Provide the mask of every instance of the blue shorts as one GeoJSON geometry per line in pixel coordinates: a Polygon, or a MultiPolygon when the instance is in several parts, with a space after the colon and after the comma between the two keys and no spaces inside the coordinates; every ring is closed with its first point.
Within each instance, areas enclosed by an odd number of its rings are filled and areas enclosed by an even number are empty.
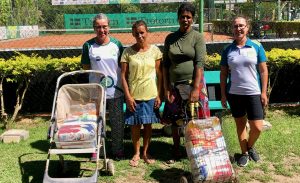
{"type": "Polygon", "coordinates": [[[241,95],[229,94],[227,95],[228,103],[229,103],[232,115],[235,118],[239,118],[244,116],[247,114],[248,121],[249,120],[260,120],[264,119],[264,113],[263,106],[261,102],[261,95],[241,95]]]}
{"type": "Polygon", "coordinates": [[[159,109],[154,109],[155,98],[150,100],[146,101],[135,101],[137,105],[136,106],[136,111],[134,112],[129,111],[129,110],[130,109],[126,108],[125,119],[125,124],[130,125],[147,124],[158,123],[160,122],[159,109]]]}

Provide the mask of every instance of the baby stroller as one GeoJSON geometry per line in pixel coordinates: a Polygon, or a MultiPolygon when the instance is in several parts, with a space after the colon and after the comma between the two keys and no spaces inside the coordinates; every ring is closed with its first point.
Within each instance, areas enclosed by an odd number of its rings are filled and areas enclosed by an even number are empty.
{"type": "MultiPolygon", "coordinates": [[[[185,145],[186,150],[190,164],[191,170],[191,174],[181,176],[180,183],[185,183],[192,182],[196,183],[201,182],[237,182],[236,178],[225,143],[225,140],[222,134],[220,122],[217,117],[212,117],[203,119],[199,119],[197,114],[202,108],[200,103],[189,103],[189,110],[185,109],[185,114],[186,116],[183,122],[185,145]]],[[[205,114],[203,110],[203,114],[205,114]]]]}
{"type": "Polygon", "coordinates": [[[55,94],[52,108],[51,121],[49,132],[50,144],[43,181],[44,183],[61,182],[84,183],[97,182],[98,176],[98,165],[100,150],[103,152],[104,160],[104,170],[112,175],[114,174],[114,166],[111,160],[106,159],[105,140],[106,120],[105,122],[106,106],[106,91],[104,87],[99,84],[93,83],[65,84],[61,84],[63,78],[69,77],[73,77],[91,74],[99,76],[104,82],[105,87],[106,76],[99,71],[87,70],[80,70],[71,72],[65,73],[58,77],[55,90],[55,94]],[[63,178],[50,177],[48,172],[50,163],[52,160],[50,159],[51,155],[58,155],[59,157],[60,164],[63,168],[65,164],[63,155],[76,154],[91,154],[96,152],[95,170],[94,168],[92,176],[87,177],[63,178]]]}

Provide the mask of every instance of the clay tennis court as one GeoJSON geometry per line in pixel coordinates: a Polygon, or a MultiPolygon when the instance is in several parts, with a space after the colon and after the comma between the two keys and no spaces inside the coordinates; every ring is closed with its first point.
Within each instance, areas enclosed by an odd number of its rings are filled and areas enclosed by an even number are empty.
{"type": "MultiPolygon", "coordinates": [[[[96,34],[66,34],[62,35],[47,35],[29,38],[18,39],[6,40],[0,41],[0,51],[23,50],[33,50],[48,49],[71,48],[78,48],[82,46],[84,42],[94,37],[96,34]]],[[[154,32],[150,34],[148,39],[151,44],[163,44],[166,36],[171,32],[154,32]]],[[[112,33],[111,36],[115,37],[121,41],[123,45],[130,45],[136,42],[131,33],[112,33]]],[[[206,31],[204,34],[206,42],[219,42],[232,40],[230,36],[224,35],[212,34],[206,31]]]]}

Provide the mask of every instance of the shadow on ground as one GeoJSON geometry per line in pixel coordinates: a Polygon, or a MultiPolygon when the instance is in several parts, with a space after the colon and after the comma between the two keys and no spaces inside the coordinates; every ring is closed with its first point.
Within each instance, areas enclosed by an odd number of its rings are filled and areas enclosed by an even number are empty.
{"type": "MultiPolygon", "coordinates": [[[[24,154],[19,157],[19,164],[20,170],[22,177],[22,183],[33,183],[42,182],[46,161],[39,160],[35,161],[26,161],[26,159],[31,159],[33,155],[34,156],[36,156],[38,154],[40,155],[41,153],[27,153],[29,154],[24,154]]],[[[46,158],[46,155],[45,156],[46,158]]]]}
{"type": "MultiPolygon", "coordinates": [[[[65,160],[63,164],[58,160],[51,160],[48,168],[48,173],[50,177],[57,178],[71,178],[84,177],[92,175],[94,173],[96,165],[91,166],[89,162],[80,160],[78,161],[74,160],[65,160]]],[[[29,154],[24,154],[19,157],[19,164],[20,170],[22,177],[22,183],[35,183],[42,182],[46,166],[46,160],[47,156],[46,154],[38,153],[27,153],[29,154]],[[44,154],[45,159],[43,160],[33,160],[32,161],[33,157],[37,157],[39,156],[43,157],[44,154]]]]}
{"type": "Polygon", "coordinates": [[[36,141],[35,141],[30,144],[32,148],[37,149],[44,152],[48,152],[48,150],[50,146],[49,141],[47,140],[38,140],[36,141]]]}
{"type": "Polygon", "coordinates": [[[164,183],[179,182],[181,177],[184,176],[188,179],[191,179],[191,176],[189,172],[185,172],[181,169],[175,168],[171,168],[169,169],[164,170],[162,169],[157,169],[153,170],[150,176],[156,180],[160,183],[164,183]]]}

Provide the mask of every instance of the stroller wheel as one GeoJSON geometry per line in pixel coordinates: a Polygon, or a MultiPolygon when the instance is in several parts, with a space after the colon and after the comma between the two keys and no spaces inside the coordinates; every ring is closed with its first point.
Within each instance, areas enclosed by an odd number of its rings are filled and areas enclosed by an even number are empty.
{"type": "Polygon", "coordinates": [[[186,176],[181,176],[180,179],[180,181],[178,182],[183,183],[188,183],[188,180],[186,176]]]}
{"type": "Polygon", "coordinates": [[[115,173],[115,168],[114,164],[112,160],[108,160],[107,163],[107,171],[109,175],[113,176],[115,173]]]}

